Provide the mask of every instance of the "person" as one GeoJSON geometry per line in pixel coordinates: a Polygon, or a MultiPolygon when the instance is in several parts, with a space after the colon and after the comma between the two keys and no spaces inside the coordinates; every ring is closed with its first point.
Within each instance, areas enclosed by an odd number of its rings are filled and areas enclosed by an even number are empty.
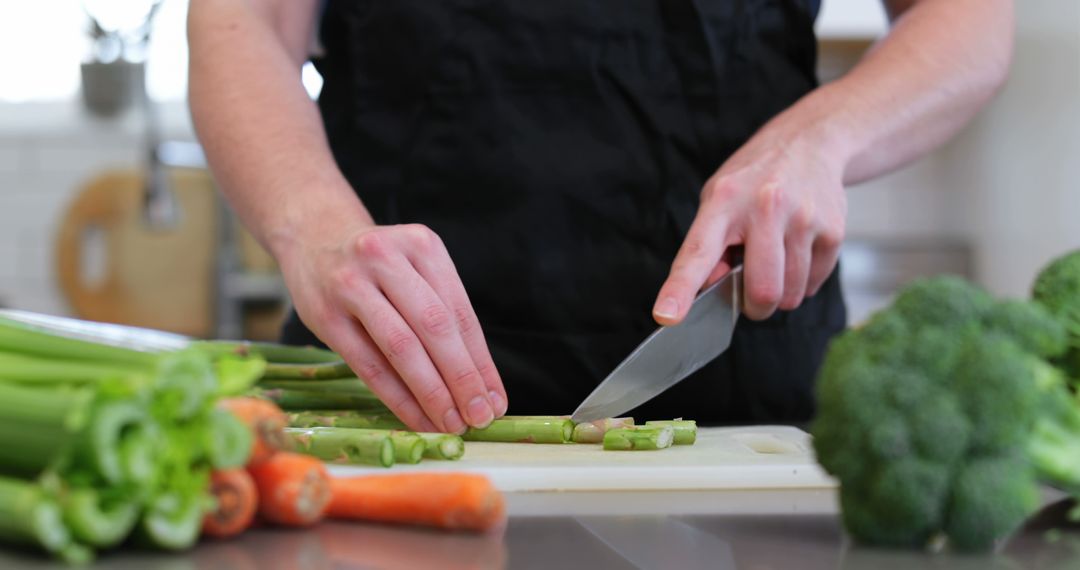
{"type": "Polygon", "coordinates": [[[643,419],[684,416],[715,423],[802,422],[814,414],[813,381],[829,339],[846,325],[837,267],[846,214],[845,187],[887,173],[927,153],[962,128],[1004,83],[1011,60],[1013,19],[1011,0],[886,0],[892,29],[841,79],[819,86],[815,76],[817,0],[248,0],[192,0],[189,13],[190,105],[196,129],[217,180],[239,217],[279,262],[296,311],[282,333],[286,343],[324,343],[340,354],[394,413],[415,430],[458,432],[505,414],[568,414],[655,326],[679,323],[698,290],[729,272],[737,255],[744,263],[745,308],[729,349],[702,370],[633,412],[643,419]],[[316,48],[315,64],[325,80],[316,106],[300,84],[299,70],[316,48]]]}

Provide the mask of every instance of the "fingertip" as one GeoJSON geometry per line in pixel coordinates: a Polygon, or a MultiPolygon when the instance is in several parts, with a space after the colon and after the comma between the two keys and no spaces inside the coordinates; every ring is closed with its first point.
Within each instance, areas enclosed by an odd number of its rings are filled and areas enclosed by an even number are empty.
{"type": "Polygon", "coordinates": [[[657,323],[665,326],[676,324],[680,321],[680,303],[673,295],[663,295],[658,300],[653,309],[653,316],[657,323]]]}
{"type": "Polygon", "coordinates": [[[508,407],[507,399],[497,391],[491,390],[488,395],[490,403],[496,418],[501,417],[505,415],[508,407]]]}

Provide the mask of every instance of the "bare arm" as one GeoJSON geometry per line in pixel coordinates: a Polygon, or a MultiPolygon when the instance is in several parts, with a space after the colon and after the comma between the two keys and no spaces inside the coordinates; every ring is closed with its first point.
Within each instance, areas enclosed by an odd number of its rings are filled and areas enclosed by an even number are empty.
{"type": "Polygon", "coordinates": [[[849,156],[844,183],[852,184],[878,176],[910,162],[940,145],[962,128],[994,95],[1005,80],[1012,56],[1014,16],[1012,0],[884,0],[894,25],[888,36],[866,54],[857,66],[840,80],[820,90],[821,105],[830,105],[843,110],[843,115],[837,116],[838,136],[846,138],[846,152],[849,156]]]}
{"type": "Polygon", "coordinates": [[[703,189],[698,213],[653,308],[657,321],[668,325],[682,320],[696,291],[729,271],[729,249],[737,244],[745,247],[746,313],[753,318],[766,318],[778,308],[792,309],[818,290],[835,266],[844,233],[846,199],[844,187],[886,173],[931,151],[958,131],[986,104],[1004,81],[1011,60],[1013,29],[1013,0],[885,0],[894,27],[847,75],[814,91],[769,122],[719,168],[703,189]]]}
{"type": "Polygon", "coordinates": [[[219,185],[245,224],[278,260],[299,316],[316,335],[339,353],[404,422],[419,430],[463,431],[467,424],[480,427],[506,411],[506,395],[487,348],[475,314],[442,241],[423,226],[376,226],[333,160],[318,111],[301,85],[300,74],[312,37],[317,0],[192,0],[189,11],[190,103],[195,126],[219,185]]]}

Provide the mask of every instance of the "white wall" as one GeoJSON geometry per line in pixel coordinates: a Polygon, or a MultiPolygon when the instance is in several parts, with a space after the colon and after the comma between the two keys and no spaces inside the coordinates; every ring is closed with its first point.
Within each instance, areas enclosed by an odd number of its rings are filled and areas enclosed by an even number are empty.
{"type": "Polygon", "coordinates": [[[1026,295],[1033,275],[1050,259],[1070,248],[1080,247],[1080,4],[1074,0],[1018,0],[1017,46],[1010,80],[1001,95],[987,112],[943,152],[943,179],[961,198],[955,205],[977,246],[978,278],[998,294],[1026,295]]]}

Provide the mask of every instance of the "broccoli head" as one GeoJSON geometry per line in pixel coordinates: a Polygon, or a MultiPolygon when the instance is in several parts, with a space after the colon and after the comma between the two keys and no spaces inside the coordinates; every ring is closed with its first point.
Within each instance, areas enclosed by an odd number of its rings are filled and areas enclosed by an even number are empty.
{"type": "Polygon", "coordinates": [[[980,289],[955,276],[920,280],[905,288],[890,307],[876,313],[864,326],[840,334],[830,344],[818,376],[818,413],[811,427],[818,462],[840,481],[840,503],[845,526],[853,537],[867,544],[918,547],[943,534],[956,549],[984,549],[1019,525],[1037,505],[1039,479],[1063,483],[1080,482],[1080,410],[1068,390],[1064,375],[1044,358],[1060,353],[1064,345],[1064,328],[1041,307],[1022,301],[997,301],[980,289]]]}
{"type": "Polygon", "coordinates": [[[1055,258],[1039,271],[1032,287],[1032,298],[1061,323],[1067,333],[1069,350],[1060,362],[1072,379],[1080,378],[1080,249],[1055,258]]]}

